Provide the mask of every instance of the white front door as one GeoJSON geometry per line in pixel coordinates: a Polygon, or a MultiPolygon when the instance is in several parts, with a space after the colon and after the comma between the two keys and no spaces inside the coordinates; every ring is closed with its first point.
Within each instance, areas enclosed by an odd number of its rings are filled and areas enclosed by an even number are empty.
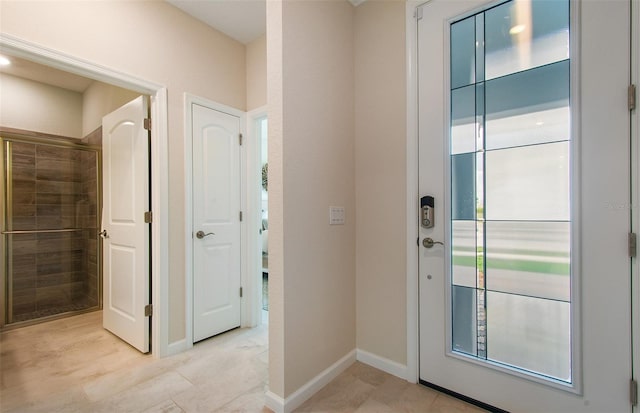
{"type": "Polygon", "coordinates": [[[240,118],[193,103],[192,108],[193,174],[193,305],[193,342],[199,341],[240,326],[241,318],[240,297],[241,277],[240,245],[241,237],[240,216],[241,194],[240,163],[240,118]]]}
{"type": "Polygon", "coordinates": [[[149,207],[149,135],[143,123],[148,111],[147,98],[140,96],[103,118],[103,205],[102,216],[103,268],[103,326],[145,354],[149,349],[149,317],[145,317],[145,307],[149,302],[149,224],[145,223],[145,213],[149,207]]]}
{"type": "Polygon", "coordinates": [[[434,226],[420,228],[419,294],[420,328],[420,381],[512,412],[630,412],[631,342],[630,260],[626,243],[630,225],[629,114],[626,97],[630,66],[629,1],[572,1],[516,0],[504,2],[432,0],[419,8],[418,33],[419,195],[434,197],[434,226]]]}

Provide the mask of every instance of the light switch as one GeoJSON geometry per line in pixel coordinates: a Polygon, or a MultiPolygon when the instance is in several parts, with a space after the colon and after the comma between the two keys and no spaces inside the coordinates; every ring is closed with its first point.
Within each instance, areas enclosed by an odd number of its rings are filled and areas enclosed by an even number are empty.
{"type": "Polygon", "coordinates": [[[344,225],[345,221],[345,211],[344,207],[338,207],[330,206],[330,225],[344,225]]]}

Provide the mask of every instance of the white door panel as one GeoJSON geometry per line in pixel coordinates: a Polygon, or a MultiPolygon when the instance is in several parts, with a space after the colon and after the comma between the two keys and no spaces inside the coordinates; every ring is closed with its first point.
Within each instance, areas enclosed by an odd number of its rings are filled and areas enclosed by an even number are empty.
{"type": "Polygon", "coordinates": [[[236,327],[240,326],[240,288],[241,284],[240,271],[240,155],[239,136],[240,118],[195,104],[192,105],[193,156],[193,221],[194,247],[193,251],[194,271],[194,315],[193,320],[194,342],[210,337],[236,327]],[[197,232],[202,230],[203,238],[196,237],[197,232]]]}
{"type": "MultiPolygon", "coordinates": [[[[534,115],[521,113],[519,109],[500,108],[482,121],[450,113],[454,93],[464,93],[465,84],[457,87],[450,78],[450,25],[499,2],[433,0],[422,6],[422,17],[418,22],[419,193],[435,196],[435,227],[419,229],[420,240],[429,237],[444,244],[425,249],[420,242],[419,281],[420,334],[419,379],[511,412],[630,412],[631,342],[630,263],[626,243],[630,225],[628,208],[630,180],[629,149],[629,114],[624,93],[629,79],[629,2],[571,2],[576,19],[571,21],[571,64],[578,68],[571,71],[572,151],[554,141],[566,140],[567,131],[558,126],[569,113],[552,105],[535,107],[534,115]],[[452,218],[465,199],[452,196],[452,185],[463,188],[455,175],[465,172],[457,163],[467,151],[484,190],[473,189],[471,200],[473,219],[452,218]],[[473,317],[475,322],[468,331],[454,331],[451,320],[473,317]],[[561,149],[557,158],[548,158],[539,138],[561,149]],[[524,263],[516,278],[507,263],[515,257],[524,263]],[[531,138],[523,125],[530,123],[544,132],[531,138]],[[455,306],[456,294],[468,294],[468,306],[455,306]],[[559,171],[566,156],[574,160],[570,171],[559,171]],[[533,341],[549,337],[542,348],[530,345],[523,337],[533,341]],[[572,278],[556,275],[570,264],[572,278]],[[549,185],[540,188],[535,176],[544,176],[549,185]],[[571,349],[569,356],[558,355],[557,348],[571,349]],[[474,137],[466,143],[457,139],[465,134],[474,137]],[[545,255],[544,271],[540,270],[540,255],[545,255]],[[537,323],[544,317],[555,321],[551,324],[537,323]],[[465,347],[468,337],[473,338],[473,347],[465,347]],[[565,188],[566,196],[553,198],[565,188]],[[500,171],[517,167],[508,175],[500,171]],[[478,139],[476,125],[483,126],[478,139]],[[535,375],[542,365],[543,375],[535,375]],[[501,149],[508,144],[516,149],[501,149]],[[544,374],[558,378],[550,381],[544,374]]],[[[469,105],[473,111],[487,104],[489,76],[508,79],[510,72],[527,76],[531,68],[551,66],[562,49],[550,47],[546,37],[532,46],[537,57],[530,59],[514,54],[518,63],[487,66],[483,81],[470,81],[480,98],[469,105]]],[[[513,25],[502,30],[513,38],[528,28],[513,25]]],[[[535,90],[514,100],[526,101],[542,91],[535,90]]],[[[486,17],[485,24],[477,33],[488,33],[486,17]]],[[[487,59],[488,51],[474,59],[487,59]]]]}
{"type": "Polygon", "coordinates": [[[149,302],[149,225],[144,222],[144,214],[148,209],[149,192],[148,185],[149,160],[148,155],[148,132],[144,129],[143,122],[148,112],[146,99],[141,96],[103,118],[103,196],[102,229],[107,232],[103,240],[103,273],[104,295],[103,326],[145,354],[149,349],[149,318],[145,316],[145,307],[149,302]]]}

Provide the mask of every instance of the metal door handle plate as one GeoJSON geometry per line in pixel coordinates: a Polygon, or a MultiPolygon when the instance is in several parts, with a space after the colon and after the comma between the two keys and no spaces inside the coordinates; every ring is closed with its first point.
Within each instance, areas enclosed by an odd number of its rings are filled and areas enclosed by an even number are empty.
{"type": "Polygon", "coordinates": [[[443,242],[438,241],[434,241],[432,238],[428,237],[426,238],[424,238],[422,243],[425,248],[432,248],[435,244],[444,245],[443,242]]]}
{"type": "Polygon", "coordinates": [[[196,236],[198,239],[202,239],[206,237],[207,236],[211,235],[215,235],[215,233],[210,232],[205,234],[202,230],[196,232],[196,236]]]}

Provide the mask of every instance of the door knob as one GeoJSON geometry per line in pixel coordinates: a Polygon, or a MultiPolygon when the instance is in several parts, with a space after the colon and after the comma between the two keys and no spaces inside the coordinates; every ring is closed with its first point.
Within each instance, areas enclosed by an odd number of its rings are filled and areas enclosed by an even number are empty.
{"type": "Polygon", "coordinates": [[[97,234],[103,238],[109,238],[109,236],[106,230],[104,230],[100,232],[97,234]]]}
{"type": "Polygon", "coordinates": [[[432,248],[435,244],[444,245],[443,242],[438,241],[434,241],[432,238],[428,237],[426,238],[424,238],[422,243],[425,248],[432,248]]]}
{"type": "Polygon", "coordinates": [[[200,230],[201,231],[196,232],[196,236],[198,239],[202,239],[206,237],[207,236],[211,235],[215,235],[215,233],[210,232],[205,234],[204,232],[200,230]]]}

